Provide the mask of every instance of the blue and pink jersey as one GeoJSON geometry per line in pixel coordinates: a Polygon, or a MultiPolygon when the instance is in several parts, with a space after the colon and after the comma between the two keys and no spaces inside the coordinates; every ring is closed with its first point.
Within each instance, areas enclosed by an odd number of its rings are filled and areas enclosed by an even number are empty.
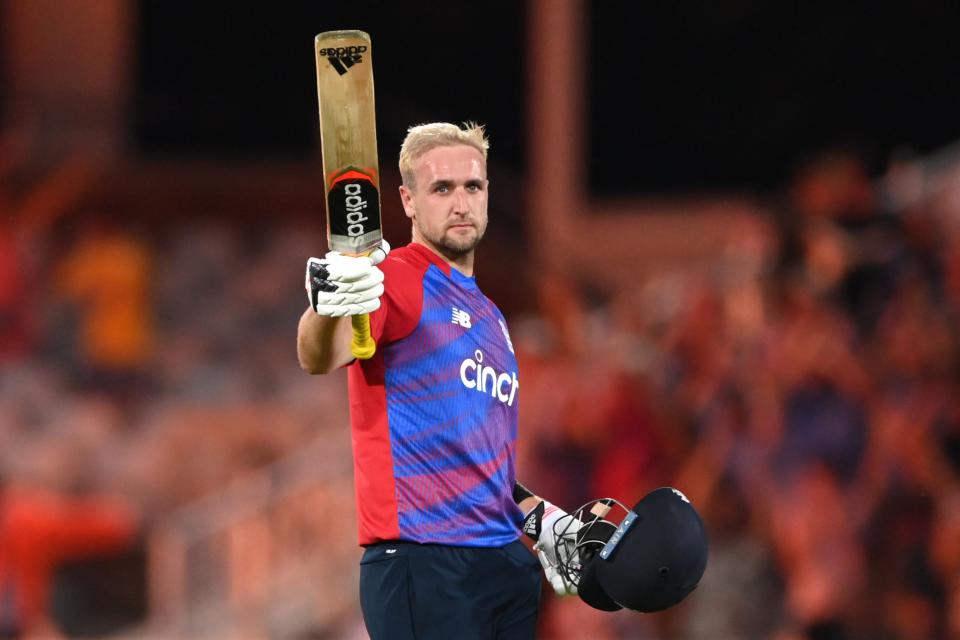
{"type": "Polygon", "coordinates": [[[485,547],[501,546],[518,539],[522,515],[513,498],[518,401],[518,368],[504,318],[494,304],[479,290],[474,279],[461,274],[424,246],[414,243],[393,251],[380,266],[386,277],[381,309],[371,315],[371,327],[378,349],[371,360],[353,362],[348,371],[360,545],[389,540],[485,547]]]}

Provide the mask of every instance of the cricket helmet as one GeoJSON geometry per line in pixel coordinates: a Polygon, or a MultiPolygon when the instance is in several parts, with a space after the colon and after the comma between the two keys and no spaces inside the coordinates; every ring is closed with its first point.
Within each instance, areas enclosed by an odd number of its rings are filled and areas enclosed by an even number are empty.
{"type": "Polygon", "coordinates": [[[577,586],[580,598],[594,608],[609,611],[625,608],[642,612],[660,611],[678,603],[696,588],[705,570],[708,551],[707,535],[701,519],[686,497],[676,489],[664,487],[650,492],[631,509],[611,498],[590,501],[571,513],[574,517],[558,520],[554,527],[559,573],[563,579],[577,586]]]}

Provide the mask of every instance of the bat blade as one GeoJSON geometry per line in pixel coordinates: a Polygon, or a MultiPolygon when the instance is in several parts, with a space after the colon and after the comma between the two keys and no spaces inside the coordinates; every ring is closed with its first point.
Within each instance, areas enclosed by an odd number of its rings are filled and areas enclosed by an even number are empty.
{"type": "Polygon", "coordinates": [[[327,236],[330,249],[351,255],[365,255],[380,245],[382,240],[373,76],[371,41],[367,33],[355,30],[322,32],[315,39],[318,96],[325,192],[327,208],[327,236]]]}

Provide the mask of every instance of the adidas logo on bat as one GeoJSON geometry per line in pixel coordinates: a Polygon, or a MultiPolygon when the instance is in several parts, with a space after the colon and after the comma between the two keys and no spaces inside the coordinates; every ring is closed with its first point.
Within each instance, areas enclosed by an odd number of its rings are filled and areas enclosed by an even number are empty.
{"type": "Polygon", "coordinates": [[[344,188],[346,195],[344,202],[346,211],[347,233],[350,237],[355,237],[364,235],[365,229],[362,223],[368,220],[363,211],[368,205],[367,201],[362,198],[362,188],[360,184],[353,184],[347,183],[344,188]]]}
{"type": "Polygon", "coordinates": [[[363,45],[353,46],[330,48],[324,48],[319,50],[319,55],[326,57],[331,66],[342,76],[354,65],[362,62],[362,54],[367,51],[367,47],[363,45]]]}

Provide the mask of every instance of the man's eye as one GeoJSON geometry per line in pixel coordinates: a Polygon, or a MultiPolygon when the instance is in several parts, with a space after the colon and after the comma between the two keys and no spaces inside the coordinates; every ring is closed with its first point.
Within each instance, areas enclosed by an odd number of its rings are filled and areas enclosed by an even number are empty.
{"type": "Polygon", "coordinates": [[[435,186],[435,192],[440,193],[445,193],[450,190],[449,189],[447,185],[442,184],[435,186]]]}

